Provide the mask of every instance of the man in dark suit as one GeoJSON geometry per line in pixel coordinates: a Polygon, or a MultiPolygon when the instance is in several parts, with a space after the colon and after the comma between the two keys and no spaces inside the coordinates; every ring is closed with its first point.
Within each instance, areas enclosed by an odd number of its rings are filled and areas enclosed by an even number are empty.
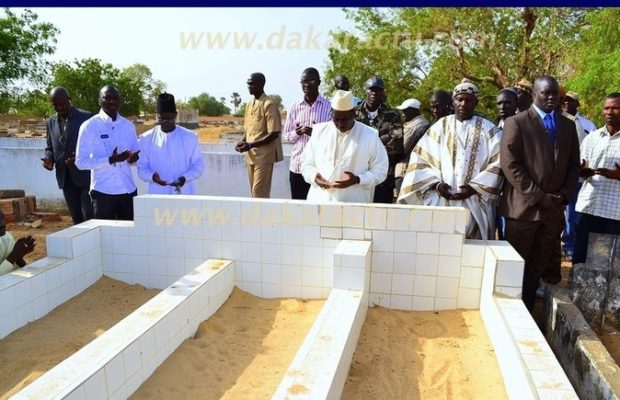
{"type": "Polygon", "coordinates": [[[56,177],[59,187],[62,191],[68,208],[75,225],[93,217],[93,209],[91,199],[89,195],[90,177],[90,170],[79,170],[75,165],[75,153],[79,129],[82,123],[91,117],[92,113],[73,107],[67,89],[60,87],[56,87],[50,91],[50,100],[57,114],[51,117],[46,121],[47,141],[47,146],[45,150],[45,158],[41,159],[45,168],[51,171],[56,167],[56,177]]]}
{"type": "Polygon", "coordinates": [[[579,145],[575,124],[567,118],[554,111],[559,101],[559,85],[553,77],[544,76],[537,79],[534,85],[534,103],[529,109],[505,120],[500,153],[501,167],[506,178],[500,205],[500,211],[506,218],[505,239],[512,245],[525,261],[522,298],[527,308],[532,311],[534,306],[538,284],[542,274],[549,263],[550,253],[563,228],[563,208],[573,196],[580,170],[579,145]]]}

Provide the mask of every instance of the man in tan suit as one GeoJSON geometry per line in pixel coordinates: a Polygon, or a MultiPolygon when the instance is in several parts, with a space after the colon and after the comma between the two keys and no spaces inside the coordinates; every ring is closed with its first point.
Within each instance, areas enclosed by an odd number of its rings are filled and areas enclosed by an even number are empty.
{"type": "Polygon", "coordinates": [[[274,163],[283,160],[282,142],[280,137],[281,127],[281,120],[277,104],[264,93],[265,77],[262,73],[252,73],[247,81],[248,91],[253,97],[246,107],[244,123],[245,133],[244,138],[236,144],[235,151],[246,154],[246,158],[251,194],[254,198],[270,198],[271,181],[274,163]]]}
{"type": "Polygon", "coordinates": [[[501,167],[506,178],[501,199],[500,213],[506,217],[506,239],[525,260],[522,298],[527,308],[532,311],[540,278],[548,264],[551,250],[563,228],[563,208],[573,196],[580,170],[579,145],[575,124],[555,110],[559,100],[559,85],[553,77],[544,76],[536,79],[534,86],[534,102],[531,108],[505,120],[500,152],[501,167]]]}

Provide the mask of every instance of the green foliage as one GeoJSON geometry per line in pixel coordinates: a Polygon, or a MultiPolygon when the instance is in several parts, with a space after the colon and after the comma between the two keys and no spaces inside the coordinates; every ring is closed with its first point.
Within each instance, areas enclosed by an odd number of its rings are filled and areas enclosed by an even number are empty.
{"type": "Polygon", "coordinates": [[[43,91],[35,90],[26,93],[15,98],[12,102],[17,115],[25,117],[40,117],[42,118],[50,116],[54,111],[48,99],[48,95],[43,91]]]}
{"type": "Polygon", "coordinates": [[[236,116],[237,112],[237,107],[241,104],[242,100],[242,99],[239,93],[237,92],[233,92],[231,95],[231,102],[233,105],[234,109],[234,113],[236,116]]]}
{"type": "Polygon", "coordinates": [[[554,75],[562,82],[570,71],[565,64],[566,49],[576,45],[586,21],[585,17],[590,11],[572,8],[527,8],[400,8],[387,11],[370,8],[345,11],[348,18],[355,22],[357,32],[336,32],[331,35],[337,46],[330,49],[326,78],[330,88],[334,75],[343,74],[349,76],[352,91],[360,97],[364,96],[364,82],[374,73],[384,78],[390,103],[396,104],[407,98],[417,97],[426,107],[432,91],[441,88],[449,91],[465,77],[474,82],[481,92],[479,111],[495,117],[494,99],[498,89],[515,84],[521,78],[533,79],[541,75],[554,75]]]}
{"type": "Polygon", "coordinates": [[[190,98],[187,103],[191,108],[199,109],[199,115],[214,116],[219,116],[230,113],[230,109],[215,98],[207,93],[202,93],[195,97],[190,98]]]}
{"type": "Polygon", "coordinates": [[[580,95],[580,112],[593,120],[598,127],[604,124],[602,116],[602,107],[605,97],[612,92],[620,91],[620,30],[617,25],[620,20],[620,8],[606,8],[593,11],[585,17],[589,25],[584,31],[581,39],[574,47],[569,58],[574,69],[566,83],[567,88],[576,92],[580,95]]]}
{"type": "Polygon", "coordinates": [[[59,30],[49,23],[37,22],[38,16],[30,10],[26,10],[19,16],[8,9],[4,9],[4,16],[0,16],[0,113],[6,113],[11,106],[11,102],[14,98],[11,94],[15,95],[24,92],[20,88],[25,86],[23,81],[27,81],[36,86],[41,84],[47,75],[49,65],[44,57],[55,52],[56,36],[59,30]]]}
{"type": "Polygon", "coordinates": [[[75,106],[95,112],[99,109],[98,101],[100,88],[108,84],[113,84],[120,90],[123,102],[121,109],[122,114],[128,116],[136,116],[143,112],[155,112],[156,96],[166,88],[162,82],[154,79],[149,68],[142,64],[135,64],[121,70],[108,63],[104,63],[98,59],[77,60],[72,64],[63,62],[56,64],[53,70],[53,77],[48,87],[64,86],[69,92],[75,106]]]}
{"type": "Polygon", "coordinates": [[[245,116],[245,112],[247,107],[247,103],[246,102],[242,102],[244,103],[241,103],[238,109],[234,114],[234,116],[239,117],[243,117],[245,116]]]}
{"type": "Polygon", "coordinates": [[[284,107],[282,103],[282,99],[280,95],[275,94],[273,95],[267,95],[277,106],[279,111],[285,110],[284,109],[284,107]]]}

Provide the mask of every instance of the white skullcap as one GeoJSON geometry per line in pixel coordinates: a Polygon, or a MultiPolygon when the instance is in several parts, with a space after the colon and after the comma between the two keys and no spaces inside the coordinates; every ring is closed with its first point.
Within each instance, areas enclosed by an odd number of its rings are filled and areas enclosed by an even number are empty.
{"type": "Polygon", "coordinates": [[[355,106],[353,96],[351,92],[342,90],[337,90],[334,94],[331,100],[331,108],[336,111],[348,111],[352,110],[355,106]]]}

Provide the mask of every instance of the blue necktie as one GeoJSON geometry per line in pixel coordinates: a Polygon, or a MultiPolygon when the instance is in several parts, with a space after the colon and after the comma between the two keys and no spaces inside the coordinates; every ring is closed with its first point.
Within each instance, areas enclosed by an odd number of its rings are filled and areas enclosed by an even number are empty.
{"type": "Polygon", "coordinates": [[[548,136],[551,146],[552,149],[555,149],[556,135],[556,131],[554,121],[552,114],[546,114],[543,120],[546,132],[547,132],[548,136]]]}

